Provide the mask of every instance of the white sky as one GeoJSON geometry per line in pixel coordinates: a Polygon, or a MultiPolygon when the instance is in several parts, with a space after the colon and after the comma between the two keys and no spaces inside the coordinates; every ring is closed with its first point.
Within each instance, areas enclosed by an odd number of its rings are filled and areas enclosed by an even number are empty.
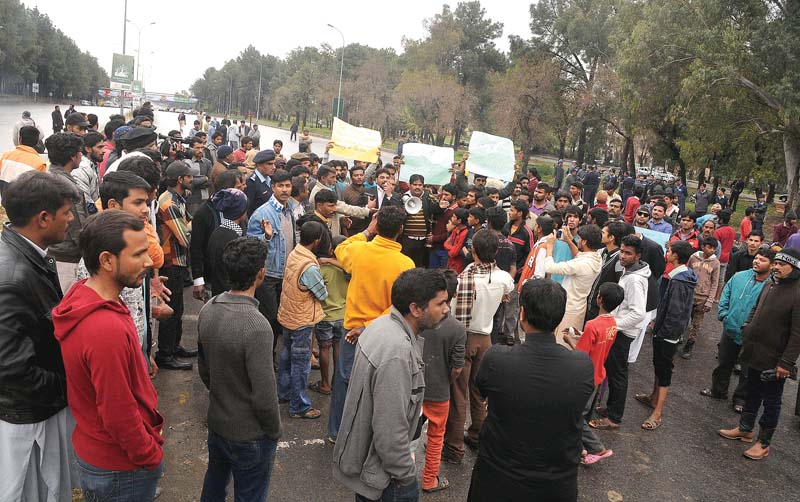
{"type": "MultiPolygon", "coordinates": [[[[210,66],[219,67],[250,44],[260,51],[283,58],[291,50],[299,46],[319,46],[325,42],[336,48],[342,44],[340,34],[325,25],[329,22],[343,31],[346,43],[358,43],[378,48],[391,47],[400,53],[402,36],[419,40],[425,34],[422,21],[441,11],[441,3],[429,0],[371,1],[341,0],[307,0],[299,2],[208,0],[181,1],[175,0],[128,0],[128,18],[141,27],[155,20],[156,24],[142,29],[142,59],[139,71],[149,92],[175,92],[188,88],[210,66]],[[250,10],[241,10],[244,4],[250,10]]],[[[36,7],[49,16],[54,25],[96,58],[109,74],[113,52],[122,52],[122,33],[124,0],[109,0],[97,3],[72,2],[61,0],[21,0],[28,8],[36,7]]],[[[484,0],[482,4],[489,18],[504,23],[503,36],[495,43],[500,50],[507,51],[509,33],[529,38],[530,0],[484,0]]],[[[126,53],[135,55],[138,34],[136,28],[128,24],[126,53]]],[[[449,2],[453,10],[458,2],[449,2]]]]}

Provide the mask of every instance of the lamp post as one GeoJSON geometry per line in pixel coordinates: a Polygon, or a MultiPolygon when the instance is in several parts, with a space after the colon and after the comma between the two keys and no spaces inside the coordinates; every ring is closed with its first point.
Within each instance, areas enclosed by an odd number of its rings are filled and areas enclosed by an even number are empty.
{"type": "Polygon", "coordinates": [[[137,41],[137,54],[136,69],[135,80],[139,80],[139,69],[141,53],[141,33],[143,29],[149,26],[157,24],[155,21],[149,23],[145,25],[140,28],[137,24],[127,18],[126,20],[127,23],[131,23],[137,30],[138,34],[137,41]]]}
{"type": "MultiPolygon", "coordinates": [[[[124,2],[124,13],[123,20],[124,18],[123,27],[123,37],[122,52],[124,56],[126,53],[126,46],[127,24],[127,9],[128,1],[126,0],[124,2]]],[[[124,91],[123,91],[120,98],[120,114],[124,115],[124,91]]],[[[112,67],[112,74],[114,70],[112,67]]]]}
{"type": "Polygon", "coordinates": [[[341,108],[341,97],[342,83],[343,73],[344,53],[345,41],[343,33],[337,28],[331,24],[327,24],[328,27],[330,27],[338,32],[342,38],[342,41],[340,75],[338,91],[337,104],[335,114],[337,118],[340,116],[341,108]]]}

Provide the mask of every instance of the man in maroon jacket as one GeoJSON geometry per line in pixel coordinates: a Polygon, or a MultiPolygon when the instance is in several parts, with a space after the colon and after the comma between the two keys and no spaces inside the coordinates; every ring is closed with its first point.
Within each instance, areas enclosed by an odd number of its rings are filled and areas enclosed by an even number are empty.
{"type": "Polygon", "coordinates": [[[77,423],[72,437],[83,491],[87,500],[112,499],[117,501],[146,502],[153,500],[162,469],[163,419],[157,411],[157,394],[151,382],[131,315],[119,296],[122,289],[141,287],[146,271],[153,264],[147,252],[148,242],[143,222],[134,216],[118,210],[107,210],[90,217],[80,236],[80,248],[91,277],[75,284],[63,300],[53,311],[54,334],[60,343],[67,377],[67,401],[77,423]]]}

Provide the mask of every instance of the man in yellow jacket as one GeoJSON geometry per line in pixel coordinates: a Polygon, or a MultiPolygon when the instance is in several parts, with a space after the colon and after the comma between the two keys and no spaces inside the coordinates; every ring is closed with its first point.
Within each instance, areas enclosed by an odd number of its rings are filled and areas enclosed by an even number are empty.
{"type": "Polygon", "coordinates": [[[334,380],[328,429],[330,443],[334,442],[338,433],[358,338],[365,327],[375,319],[388,312],[391,306],[391,290],[395,280],[404,271],[415,267],[414,262],[401,252],[402,247],[398,240],[402,234],[406,213],[402,207],[384,206],[375,216],[366,230],[349,238],[337,246],[335,254],[342,267],[351,277],[347,293],[344,326],[348,331],[340,350],[334,380]]]}

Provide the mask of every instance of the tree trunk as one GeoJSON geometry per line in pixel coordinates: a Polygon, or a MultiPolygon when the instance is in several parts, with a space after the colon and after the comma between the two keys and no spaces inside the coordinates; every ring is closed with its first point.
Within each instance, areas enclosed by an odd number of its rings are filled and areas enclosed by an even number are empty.
{"type": "Polygon", "coordinates": [[[575,157],[575,159],[578,165],[579,166],[583,164],[585,155],[586,140],[587,128],[588,126],[586,121],[582,121],[580,125],[580,129],[578,139],[577,151],[575,157]]]}
{"type": "Polygon", "coordinates": [[[563,137],[559,139],[559,159],[563,159],[564,157],[566,145],[566,137],[563,137]]]}
{"type": "Polygon", "coordinates": [[[636,168],[635,145],[632,138],[627,140],[631,142],[629,152],[628,163],[629,171],[635,176],[636,172],[636,168]]]}
{"type": "Polygon", "coordinates": [[[630,140],[626,138],[623,149],[619,164],[622,169],[628,170],[628,161],[632,144],[630,140]]]}
{"type": "Polygon", "coordinates": [[[458,149],[460,144],[462,133],[463,133],[461,125],[457,125],[454,130],[453,146],[452,144],[452,146],[454,150],[458,149]]]}
{"type": "Polygon", "coordinates": [[[798,200],[798,191],[800,178],[798,171],[798,167],[800,159],[800,138],[791,131],[784,132],[784,145],[785,165],[789,190],[786,207],[791,208],[796,206],[800,206],[800,200],[798,200]]]}

